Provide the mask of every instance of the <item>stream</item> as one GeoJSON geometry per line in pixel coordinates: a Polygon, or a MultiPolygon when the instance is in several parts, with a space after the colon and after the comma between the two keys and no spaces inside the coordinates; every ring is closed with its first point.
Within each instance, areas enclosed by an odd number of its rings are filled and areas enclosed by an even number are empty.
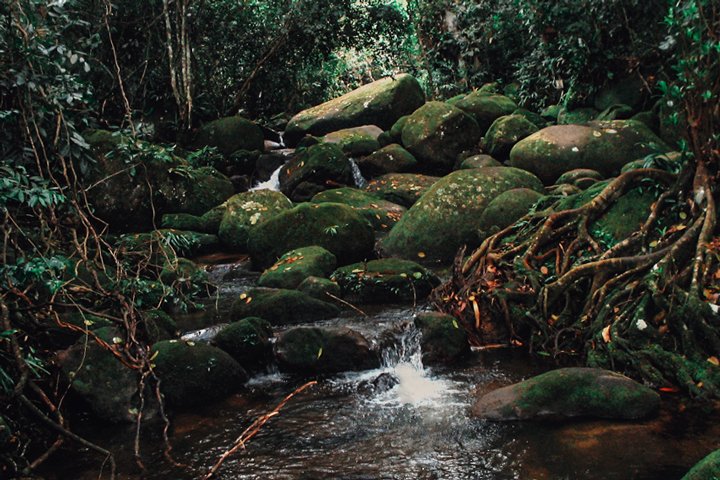
{"type": "MultiPolygon", "coordinates": [[[[215,478],[222,479],[570,479],[679,479],[696,461],[718,446],[720,415],[683,407],[676,399],[665,397],[659,417],[641,422],[578,421],[566,423],[490,423],[468,416],[476,392],[489,391],[553,368],[517,350],[504,349],[476,351],[463,364],[431,369],[422,366],[417,330],[407,328],[398,347],[384,351],[380,369],[330,376],[297,396],[242,449],[227,459],[215,478]],[[385,382],[392,375],[397,383],[385,382]]],[[[80,419],[75,428],[90,439],[111,446],[117,457],[121,479],[200,479],[254,419],[272,410],[285,396],[308,380],[271,371],[253,377],[243,390],[219,402],[173,414],[170,436],[174,457],[187,466],[178,469],[164,459],[159,425],[149,425],[143,435],[143,451],[147,472],[140,474],[133,458],[134,427],[100,425],[88,419],[80,419]]],[[[202,341],[213,333],[198,327],[208,327],[208,311],[226,308],[232,298],[255,283],[257,275],[243,258],[240,262],[211,265],[208,274],[219,286],[219,296],[205,311],[177,319],[194,341],[202,341]]],[[[419,307],[389,305],[367,308],[367,318],[353,312],[317,324],[345,325],[358,330],[373,342],[386,329],[408,322],[419,307]]],[[[82,459],[59,457],[46,479],[97,479],[102,459],[87,451],[82,459]]],[[[204,260],[227,262],[222,256],[204,260]]]]}

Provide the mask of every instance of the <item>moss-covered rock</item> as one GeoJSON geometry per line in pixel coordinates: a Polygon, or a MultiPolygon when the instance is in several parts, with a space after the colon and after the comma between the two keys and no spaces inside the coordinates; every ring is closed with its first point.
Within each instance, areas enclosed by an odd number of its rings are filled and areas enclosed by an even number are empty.
{"type": "Polygon", "coordinates": [[[374,246],[374,231],[369,223],[350,206],[334,203],[303,203],[292,209],[281,212],[250,231],[248,247],[254,266],[264,269],[272,265],[281,256],[292,249],[315,245],[320,246],[334,254],[341,265],[363,260],[371,257],[374,246]]]}
{"type": "Polygon", "coordinates": [[[564,173],[555,181],[557,185],[564,184],[576,185],[577,182],[583,179],[589,178],[598,181],[603,180],[603,175],[595,170],[582,168],[580,169],[574,169],[564,173]]]}
{"type": "Polygon", "coordinates": [[[264,151],[264,137],[261,129],[254,123],[240,116],[232,116],[219,119],[206,123],[198,130],[193,142],[193,146],[197,148],[201,148],[206,146],[215,147],[225,155],[229,155],[239,150],[253,151],[256,150],[264,151]]]}
{"type": "Polygon", "coordinates": [[[287,325],[320,320],[335,317],[340,313],[339,308],[333,304],[309,296],[299,291],[295,290],[260,288],[254,288],[242,294],[234,301],[230,311],[231,316],[230,321],[250,317],[257,317],[265,319],[273,325],[287,325]]]}
{"type": "Polygon", "coordinates": [[[434,184],[417,203],[413,205],[390,232],[382,244],[383,250],[395,256],[410,259],[425,258],[435,260],[451,260],[461,246],[466,245],[471,248],[477,245],[482,239],[479,235],[479,220],[484,210],[490,202],[503,192],[517,188],[527,188],[542,192],[542,184],[534,175],[519,169],[504,167],[489,167],[478,169],[456,171],[434,184]]]}
{"type": "Polygon", "coordinates": [[[337,373],[347,371],[356,371],[376,368],[379,364],[379,360],[371,349],[368,341],[359,333],[348,328],[340,327],[299,327],[288,330],[280,336],[277,345],[277,356],[279,365],[282,370],[307,375],[337,373]]]}
{"type": "Polygon", "coordinates": [[[339,268],[330,277],[340,286],[344,296],[350,297],[352,301],[363,303],[380,303],[413,302],[422,301],[439,283],[439,278],[431,271],[411,261],[393,258],[386,258],[362,263],[358,263],[339,268]]]}
{"type": "Polygon", "coordinates": [[[494,121],[503,116],[512,114],[518,107],[516,103],[508,97],[484,91],[482,89],[471,93],[455,104],[460,109],[473,116],[478,124],[481,136],[485,135],[488,130],[494,121]]]}
{"type": "Polygon", "coordinates": [[[473,155],[464,159],[460,161],[457,169],[463,170],[464,169],[472,169],[490,167],[496,167],[503,166],[502,163],[495,159],[489,155],[483,154],[479,154],[477,155],[473,155]]]}
{"type": "Polygon", "coordinates": [[[417,165],[417,161],[414,156],[398,144],[394,143],[386,146],[368,156],[355,160],[365,178],[371,178],[390,173],[405,172],[413,170],[417,165]]]}
{"type": "Polygon", "coordinates": [[[368,155],[380,149],[380,144],[377,138],[384,132],[379,127],[372,125],[364,125],[366,126],[353,127],[332,132],[321,138],[322,143],[336,144],[346,155],[353,157],[358,156],[368,155]]]}
{"type": "Polygon", "coordinates": [[[180,333],[177,324],[173,318],[164,311],[155,309],[143,312],[142,317],[143,324],[147,337],[148,342],[151,344],[164,340],[170,340],[178,337],[180,333]]]}
{"type": "Polygon", "coordinates": [[[634,159],[641,158],[649,154],[667,152],[672,150],[649,130],[644,124],[630,120],[618,120],[610,122],[594,122],[588,125],[564,125],[548,127],[533,134],[516,144],[510,154],[510,165],[527,170],[537,175],[547,185],[554,183],[559,176],[568,171],[579,168],[586,168],[596,170],[607,177],[617,173],[623,165],[634,159]]]}
{"type": "Polygon", "coordinates": [[[501,160],[507,159],[513,146],[519,141],[538,131],[538,127],[521,115],[509,115],[498,118],[494,121],[488,130],[483,140],[483,150],[495,158],[501,160]]]}
{"type": "Polygon", "coordinates": [[[520,115],[524,117],[529,121],[535,125],[540,129],[548,126],[548,120],[539,114],[523,108],[518,108],[511,114],[516,115],[520,115]]]}
{"type": "Polygon", "coordinates": [[[559,111],[557,118],[557,123],[560,125],[578,125],[585,124],[596,119],[599,113],[598,111],[592,108],[579,108],[571,110],[565,109],[564,108],[559,111]]]}
{"type": "Polygon", "coordinates": [[[302,281],[296,289],[312,297],[322,300],[331,300],[333,295],[335,297],[340,297],[342,293],[339,285],[335,282],[327,278],[315,277],[311,276],[302,281]]]}
{"type": "Polygon", "coordinates": [[[624,119],[628,119],[632,117],[634,112],[630,106],[622,104],[616,104],[610,106],[601,112],[596,116],[596,120],[603,121],[617,120],[624,119]]]}
{"type": "Polygon", "coordinates": [[[315,246],[310,246],[289,251],[263,273],[258,281],[258,285],[262,287],[289,289],[295,289],[302,281],[311,276],[320,277],[328,277],[335,269],[337,261],[334,255],[321,247],[315,246]]]}
{"type": "Polygon", "coordinates": [[[248,317],[233,323],[221,329],[212,341],[214,345],[226,352],[233,358],[245,369],[249,371],[258,371],[267,366],[272,360],[273,350],[272,341],[273,333],[271,325],[266,320],[256,317],[248,317]]]}
{"type": "Polygon", "coordinates": [[[410,115],[404,115],[398,119],[392,126],[388,132],[392,140],[396,143],[400,143],[402,136],[402,130],[404,127],[406,122],[410,115]]]}
{"type": "Polygon", "coordinates": [[[411,113],[424,103],[425,97],[421,87],[415,78],[407,74],[402,74],[391,78],[385,78],[363,86],[340,97],[301,112],[291,119],[287,126],[284,137],[288,145],[295,145],[298,140],[308,133],[319,136],[342,129],[365,125],[376,125],[383,129],[389,129],[400,117],[411,113]]]}
{"type": "Polygon", "coordinates": [[[720,450],[716,450],[704,458],[693,467],[681,480],[720,480],[720,450]]]}
{"type": "Polygon", "coordinates": [[[287,195],[294,202],[307,201],[315,194],[326,189],[331,185],[353,185],[353,178],[351,166],[346,156],[338,146],[333,144],[318,144],[305,149],[299,149],[297,155],[282,167],[279,178],[281,191],[287,195]]]}
{"type": "Polygon", "coordinates": [[[399,205],[380,198],[376,195],[360,190],[352,188],[342,188],[338,189],[327,190],[314,196],[311,201],[314,203],[326,203],[328,202],[344,204],[350,206],[363,216],[373,227],[376,231],[383,231],[390,230],[399,220],[406,211],[406,208],[399,205]]]}
{"type": "Polygon", "coordinates": [[[490,392],[477,400],[472,409],[473,415],[495,421],[550,419],[563,419],[577,417],[587,417],[630,420],[644,418],[656,413],[660,404],[660,397],[656,392],[620,374],[606,370],[590,368],[565,368],[551,371],[522,382],[490,392]]]}
{"type": "Polygon", "coordinates": [[[160,388],[166,402],[171,406],[182,407],[197,405],[221,398],[241,387],[248,377],[244,369],[225,351],[207,344],[188,342],[177,340],[169,340],[155,343],[152,349],[154,357],[155,371],[161,382],[160,388]]]}
{"type": "Polygon", "coordinates": [[[480,237],[486,237],[514,223],[528,213],[533,205],[539,201],[544,195],[530,188],[517,188],[503,192],[491,201],[483,211],[479,218],[478,227],[480,232],[480,237]]]}
{"type": "Polygon", "coordinates": [[[246,251],[250,232],[264,221],[292,207],[292,203],[283,193],[269,190],[257,190],[237,194],[230,198],[224,205],[224,212],[218,230],[218,236],[225,247],[239,251],[246,251]]]}
{"type": "Polygon", "coordinates": [[[456,319],[449,315],[437,312],[425,312],[417,315],[414,320],[415,325],[421,333],[421,340],[422,360],[425,365],[442,364],[455,362],[469,355],[470,349],[467,333],[458,323],[456,319]]]}
{"type": "Polygon", "coordinates": [[[366,188],[367,191],[386,200],[403,206],[407,208],[411,207],[426,191],[440,179],[439,177],[407,173],[394,173],[380,176],[371,181],[366,188]]]}
{"type": "Polygon", "coordinates": [[[210,222],[206,221],[203,216],[199,216],[185,213],[181,213],[177,214],[163,214],[161,222],[161,228],[166,229],[187,230],[203,233],[218,234],[218,225],[214,225],[210,222]]]}
{"type": "Polygon", "coordinates": [[[428,102],[413,113],[406,121],[402,131],[402,145],[418,160],[418,167],[425,171],[447,172],[451,170],[458,154],[477,145],[481,137],[481,133],[474,119],[462,110],[443,102],[428,102]]]}
{"type": "Polygon", "coordinates": [[[548,106],[540,112],[541,117],[542,117],[553,123],[557,121],[559,115],[563,108],[559,105],[555,104],[556,105],[550,105],[548,106]]]}

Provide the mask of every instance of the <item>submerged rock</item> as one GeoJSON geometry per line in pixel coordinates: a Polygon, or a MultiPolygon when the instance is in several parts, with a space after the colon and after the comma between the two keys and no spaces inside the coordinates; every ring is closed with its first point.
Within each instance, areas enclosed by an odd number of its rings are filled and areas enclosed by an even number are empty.
{"type": "Polygon", "coordinates": [[[470,355],[470,347],[466,331],[460,326],[455,318],[449,315],[437,312],[424,312],[416,316],[414,322],[421,334],[421,340],[422,360],[425,365],[452,363],[470,355]]]}
{"type": "Polygon", "coordinates": [[[681,480],[716,480],[720,479],[720,450],[716,450],[696,464],[681,480]]]}
{"type": "Polygon", "coordinates": [[[242,294],[236,299],[231,308],[231,319],[241,319],[249,317],[257,317],[265,319],[272,325],[287,325],[320,320],[335,317],[340,313],[340,309],[333,304],[314,298],[296,290],[258,288],[254,288],[242,294]]]}
{"type": "Polygon", "coordinates": [[[352,168],[346,156],[337,145],[329,144],[317,144],[305,149],[299,149],[299,153],[291,160],[282,167],[279,178],[281,191],[295,202],[306,201],[316,194],[329,188],[353,184],[352,168]]]}
{"type": "Polygon", "coordinates": [[[214,345],[226,352],[238,362],[245,370],[256,371],[268,365],[272,361],[273,348],[271,340],[273,333],[271,325],[266,320],[256,317],[248,317],[228,325],[218,332],[212,341],[214,345]]]}
{"type": "Polygon", "coordinates": [[[396,173],[381,176],[371,181],[366,188],[367,191],[389,201],[403,206],[409,208],[433,185],[441,178],[439,177],[408,173],[396,173]]]}
{"type": "Polygon", "coordinates": [[[336,267],[337,260],[333,254],[319,246],[311,246],[292,250],[286,253],[272,266],[265,271],[258,280],[258,285],[262,287],[294,289],[307,278],[312,276],[319,277],[328,277],[336,267]]]}
{"type": "Polygon", "coordinates": [[[380,198],[379,196],[368,192],[352,188],[341,188],[339,189],[326,190],[314,196],[311,201],[314,203],[324,203],[328,202],[346,204],[362,215],[373,227],[377,231],[389,230],[403,216],[407,209],[399,205],[380,198]]]}
{"type": "Polygon", "coordinates": [[[519,383],[498,389],[483,396],[477,400],[472,409],[474,416],[496,421],[551,419],[564,419],[576,417],[586,417],[631,420],[644,418],[656,413],[660,403],[660,397],[656,392],[620,374],[606,370],[591,368],[564,368],[551,371],[519,383]]]}
{"type": "Polygon", "coordinates": [[[261,129],[254,123],[240,116],[232,116],[215,120],[207,123],[198,130],[193,142],[193,147],[200,148],[207,146],[216,147],[219,151],[225,155],[229,155],[239,150],[253,151],[257,150],[261,151],[264,150],[264,137],[261,129]]]}
{"type": "Polygon", "coordinates": [[[237,194],[230,198],[223,206],[222,220],[219,225],[218,235],[224,246],[237,251],[246,251],[250,232],[264,221],[292,207],[292,203],[286,196],[279,192],[268,190],[258,190],[237,194]]]}

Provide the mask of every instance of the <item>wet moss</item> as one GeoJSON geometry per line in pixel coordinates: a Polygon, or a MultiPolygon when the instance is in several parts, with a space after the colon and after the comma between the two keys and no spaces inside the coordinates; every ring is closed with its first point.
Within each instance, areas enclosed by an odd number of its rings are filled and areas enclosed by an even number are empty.
{"type": "Polygon", "coordinates": [[[350,206],[364,217],[373,227],[377,231],[383,231],[390,230],[399,220],[406,211],[404,207],[382,199],[377,196],[367,192],[352,188],[342,188],[324,191],[314,196],[311,201],[314,203],[326,203],[328,202],[344,204],[350,206]]]}
{"type": "Polygon", "coordinates": [[[327,277],[334,271],[337,261],[334,255],[321,247],[315,246],[310,246],[292,250],[284,254],[277,262],[263,273],[258,281],[258,285],[262,287],[292,289],[297,288],[302,281],[309,277],[327,277]]]}
{"type": "Polygon", "coordinates": [[[316,299],[296,290],[254,288],[239,296],[232,305],[230,321],[250,317],[257,317],[265,319],[273,325],[287,325],[320,320],[337,316],[340,312],[339,308],[332,304],[316,299]]]}

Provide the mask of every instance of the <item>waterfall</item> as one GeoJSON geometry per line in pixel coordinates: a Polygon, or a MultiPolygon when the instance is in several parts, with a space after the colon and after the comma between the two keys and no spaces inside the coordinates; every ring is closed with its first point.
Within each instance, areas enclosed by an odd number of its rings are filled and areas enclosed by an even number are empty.
{"type": "Polygon", "coordinates": [[[352,171],[354,183],[357,188],[362,189],[366,187],[368,183],[366,179],[363,176],[361,172],[359,167],[354,159],[348,158],[352,171]]]}
{"type": "Polygon", "coordinates": [[[266,190],[279,191],[280,187],[279,175],[283,165],[281,165],[272,173],[271,177],[267,181],[259,183],[257,185],[250,189],[250,191],[254,191],[266,189],[266,190]]]}

